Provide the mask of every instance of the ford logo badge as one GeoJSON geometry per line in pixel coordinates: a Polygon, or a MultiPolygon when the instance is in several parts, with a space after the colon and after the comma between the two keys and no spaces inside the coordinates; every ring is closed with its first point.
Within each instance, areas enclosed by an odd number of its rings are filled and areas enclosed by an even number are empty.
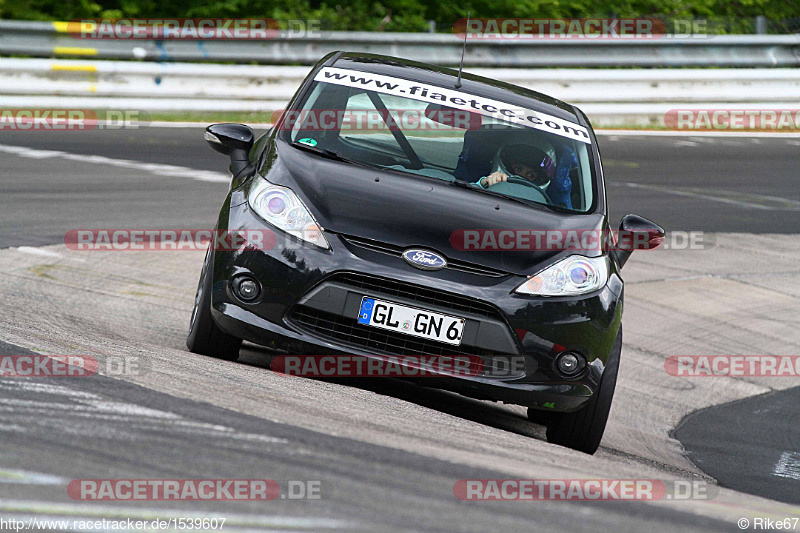
{"type": "Polygon", "coordinates": [[[431,251],[420,249],[408,249],[403,252],[402,256],[405,261],[415,267],[424,270],[439,270],[445,268],[447,265],[447,261],[443,256],[431,251]]]}

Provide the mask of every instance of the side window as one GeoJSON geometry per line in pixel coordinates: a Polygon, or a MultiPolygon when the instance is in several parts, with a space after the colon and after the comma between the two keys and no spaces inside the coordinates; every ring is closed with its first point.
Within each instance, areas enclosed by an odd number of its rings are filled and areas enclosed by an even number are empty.
{"type": "MultiPolygon", "coordinates": [[[[296,142],[300,139],[314,134],[316,128],[306,120],[304,120],[305,115],[299,112],[296,116],[289,117],[293,120],[291,132],[291,138],[292,142],[296,142]]],[[[317,84],[314,88],[312,92],[308,97],[304,105],[305,109],[311,110],[316,108],[323,92],[326,87],[326,84],[317,84]]]]}
{"type": "Polygon", "coordinates": [[[589,159],[588,147],[585,143],[579,142],[575,142],[577,156],[579,161],[578,170],[577,170],[579,178],[582,205],[573,205],[573,209],[584,211],[588,209],[593,204],[593,195],[592,178],[590,170],[591,166],[589,159]]]}

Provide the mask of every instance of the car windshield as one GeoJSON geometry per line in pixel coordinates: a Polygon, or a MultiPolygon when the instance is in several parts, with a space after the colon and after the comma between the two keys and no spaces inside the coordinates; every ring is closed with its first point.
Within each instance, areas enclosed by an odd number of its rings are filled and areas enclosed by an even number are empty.
{"type": "Polygon", "coordinates": [[[339,69],[326,68],[321,71],[301,106],[287,113],[283,124],[290,141],[297,146],[368,165],[451,182],[528,202],[581,212],[588,212],[594,201],[593,175],[589,152],[590,140],[585,128],[563,119],[453,90],[389,77],[339,69]]]}

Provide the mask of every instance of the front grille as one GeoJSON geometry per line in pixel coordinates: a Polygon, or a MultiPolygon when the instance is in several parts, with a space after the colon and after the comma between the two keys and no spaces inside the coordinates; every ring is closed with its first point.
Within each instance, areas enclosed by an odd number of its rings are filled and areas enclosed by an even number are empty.
{"type": "MultiPolygon", "coordinates": [[[[407,247],[402,247],[369,239],[347,235],[339,235],[342,239],[351,244],[373,251],[398,257],[402,257],[402,253],[407,247]]],[[[493,277],[503,277],[509,274],[499,270],[468,262],[448,258],[446,268],[478,275],[493,277]]]]}
{"type": "Polygon", "coordinates": [[[341,273],[328,278],[329,281],[339,282],[353,288],[362,289],[390,297],[395,296],[404,298],[417,303],[438,306],[454,311],[484,316],[502,320],[501,316],[497,310],[490,305],[471,298],[438,290],[378,277],[355,273],[341,273]]]}
{"type": "Polygon", "coordinates": [[[325,312],[302,306],[297,306],[290,317],[295,323],[310,330],[319,335],[370,350],[374,350],[376,354],[442,356],[470,355],[482,357],[497,355],[492,352],[477,347],[465,345],[456,346],[368,326],[358,323],[357,319],[325,312]]]}
{"type": "MultiPolygon", "coordinates": [[[[507,348],[487,349],[485,344],[476,346],[465,343],[458,346],[364,325],[357,321],[356,313],[345,315],[313,306],[298,304],[292,308],[288,317],[290,322],[313,334],[344,345],[357,347],[361,350],[387,355],[456,356],[461,355],[481,357],[485,369],[492,368],[495,364],[492,356],[516,356],[516,346],[510,343],[507,348]]],[[[422,307],[434,307],[463,316],[470,316],[475,320],[484,320],[488,318],[505,323],[499,310],[488,304],[471,298],[438,290],[359,273],[345,272],[332,275],[324,282],[342,286],[344,290],[390,299],[401,299],[404,304],[418,303],[422,307]]]]}

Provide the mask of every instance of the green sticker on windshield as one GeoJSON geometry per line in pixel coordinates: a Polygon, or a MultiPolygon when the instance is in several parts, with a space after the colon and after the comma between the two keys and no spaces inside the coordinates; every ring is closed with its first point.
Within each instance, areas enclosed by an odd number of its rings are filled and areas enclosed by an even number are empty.
{"type": "Polygon", "coordinates": [[[299,139],[297,142],[305,144],[311,146],[317,146],[317,144],[318,144],[316,140],[312,138],[302,138],[304,139],[299,139]]]}

